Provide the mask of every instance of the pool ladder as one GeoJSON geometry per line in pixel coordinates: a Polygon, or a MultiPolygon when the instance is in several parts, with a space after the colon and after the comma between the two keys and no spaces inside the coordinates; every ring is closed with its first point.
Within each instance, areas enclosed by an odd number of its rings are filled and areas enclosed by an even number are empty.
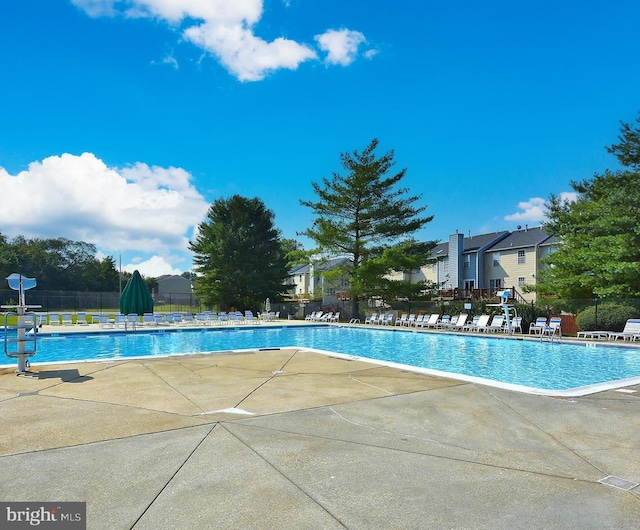
{"type": "Polygon", "coordinates": [[[12,358],[17,358],[19,362],[18,373],[24,373],[29,364],[27,358],[36,354],[37,346],[37,317],[35,313],[22,311],[16,312],[4,312],[4,351],[6,356],[12,358]],[[15,325],[9,325],[9,319],[18,323],[15,325]]]}

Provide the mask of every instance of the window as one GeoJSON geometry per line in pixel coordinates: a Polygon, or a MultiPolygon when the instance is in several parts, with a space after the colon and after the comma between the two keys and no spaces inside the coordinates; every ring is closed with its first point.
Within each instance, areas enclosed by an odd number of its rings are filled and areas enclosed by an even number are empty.
{"type": "Polygon", "coordinates": [[[502,280],[500,279],[490,279],[490,289],[498,289],[502,288],[502,280]]]}
{"type": "Polygon", "coordinates": [[[467,254],[463,256],[463,268],[465,269],[469,269],[470,267],[470,256],[471,255],[467,254]]]}
{"type": "Polygon", "coordinates": [[[525,284],[525,277],[519,277],[518,280],[518,285],[519,287],[523,287],[525,284]]]}
{"type": "Polygon", "coordinates": [[[492,256],[492,259],[493,267],[497,267],[500,266],[500,253],[498,252],[494,252],[492,256]]]}
{"type": "Polygon", "coordinates": [[[525,255],[525,251],[523,250],[518,250],[518,255],[517,253],[518,258],[517,263],[520,264],[524,264],[526,261],[525,255]]]}
{"type": "Polygon", "coordinates": [[[434,262],[431,266],[431,269],[433,273],[436,273],[437,271],[437,263],[434,262]]]}
{"type": "Polygon", "coordinates": [[[449,270],[449,260],[448,256],[444,258],[444,267],[443,269],[445,272],[449,270]]]}

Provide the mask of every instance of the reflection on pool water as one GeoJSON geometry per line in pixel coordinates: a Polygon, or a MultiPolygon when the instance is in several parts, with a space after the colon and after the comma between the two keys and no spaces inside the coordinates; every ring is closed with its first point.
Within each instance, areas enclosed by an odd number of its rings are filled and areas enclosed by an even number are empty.
{"type": "Polygon", "coordinates": [[[381,330],[351,327],[327,326],[231,327],[226,328],[171,330],[125,333],[54,334],[40,336],[37,354],[31,358],[32,363],[117,359],[174,354],[285,347],[293,346],[344,354],[393,363],[470,378],[481,378],[509,385],[516,385],[549,391],[560,391],[632,378],[640,378],[640,349],[611,347],[587,347],[581,344],[563,344],[535,341],[438,333],[421,333],[398,330],[381,330]]]}

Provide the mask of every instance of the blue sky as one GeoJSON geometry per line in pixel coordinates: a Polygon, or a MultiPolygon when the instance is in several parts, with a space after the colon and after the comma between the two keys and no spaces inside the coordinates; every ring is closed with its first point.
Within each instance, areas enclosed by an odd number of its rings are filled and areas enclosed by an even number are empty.
{"type": "Polygon", "coordinates": [[[604,149],[618,138],[620,120],[632,123],[640,110],[640,42],[637,38],[640,4],[637,0],[493,2],[462,1],[226,0],[28,0],[5,3],[0,16],[0,187],[0,232],[8,237],[63,237],[95,243],[102,254],[122,259],[123,268],[151,276],[191,269],[187,242],[215,199],[236,194],[263,199],[285,237],[293,238],[313,222],[309,210],[299,205],[299,199],[313,199],[311,182],[341,171],[339,153],[364,149],[374,136],[380,140],[380,152],[394,149],[398,169],[407,167],[404,184],[422,198],[434,220],[418,235],[425,240],[443,240],[456,231],[474,234],[540,224],[548,196],[571,191],[570,181],[587,179],[607,168],[616,169],[615,158],[604,149]]]}

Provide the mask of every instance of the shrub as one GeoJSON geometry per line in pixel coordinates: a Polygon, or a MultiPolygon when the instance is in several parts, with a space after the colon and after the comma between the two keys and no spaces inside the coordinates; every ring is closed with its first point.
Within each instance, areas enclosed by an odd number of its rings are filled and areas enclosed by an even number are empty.
{"type": "Polygon", "coordinates": [[[578,313],[576,320],[577,325],[580,330],[587,331],[595,330],[618,331],[622,331],[628,318],[635,318],[640,316],[640,311],[633,307],[625,305],[609,304],[604,304],[597,307],[597,320],[596,317],[596,306],[592,306],[578,313]]]}

